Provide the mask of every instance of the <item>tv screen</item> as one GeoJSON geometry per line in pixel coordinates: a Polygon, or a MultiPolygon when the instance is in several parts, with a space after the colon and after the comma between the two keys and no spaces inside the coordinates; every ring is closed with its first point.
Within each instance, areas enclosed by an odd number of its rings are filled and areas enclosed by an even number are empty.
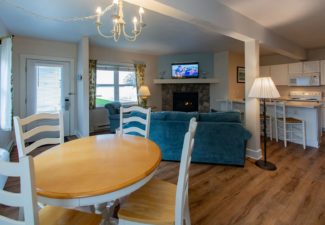
{"type": "Polygon", "coordinates": [[[172,78],[198,78],[199,74],[199,64],[197,63],[186,63],[178,64],[174,63],[176,64],[172,64],[172,78]]]}

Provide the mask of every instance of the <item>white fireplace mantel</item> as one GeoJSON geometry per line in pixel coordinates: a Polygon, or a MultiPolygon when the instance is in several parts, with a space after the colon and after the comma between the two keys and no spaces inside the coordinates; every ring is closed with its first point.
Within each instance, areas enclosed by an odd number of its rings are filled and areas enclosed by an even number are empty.
{"type": "Polygon", "coordinates": [[[187,79],[154,79],[154,84],[191,84],[208,84],[217,83],[219,82],[218,79],[212,78],[205,78],[201,79],[197,78],[191,78],[187,79]]]}

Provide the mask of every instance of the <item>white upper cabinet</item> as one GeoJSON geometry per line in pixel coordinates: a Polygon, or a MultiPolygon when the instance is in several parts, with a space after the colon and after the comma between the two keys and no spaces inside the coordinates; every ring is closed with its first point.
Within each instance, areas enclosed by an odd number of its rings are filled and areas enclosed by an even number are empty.
{"type": "Polygon", "coordinates": [[[260,77],[269,77],[270,75],[270,66],[260,66],[260,77]]]}
{"type": "Polygon", "coordinates": [[[321,72],[321,85],[325,85],[325,60],[323,60],[320,62],[321,72]]]}
{"type": "Polygon", "coordinates": [[[302,74],[303,72],[303,63],[301,62],[297,62],[299,63],[292,63],[287,65],[289,65],[289,69],[288,70],[289,74],[302,74]]]}
{"type": "Polygon", "coordinates": [[[303,72],[306,73],[311,73],[320,72],[320,61],[307,61],[303,63],[303,72]]]}
{"type": "Polygon", "coordinates": [[[290,75],[299,74],[299,75],[304,74],[311,73],[320,72],[320,61],[308,61],[304,62],[301,62],[288,64],[289,66],[289,73],[290,75]]]}
{"type": "Polygon", "coordinates": [[[270,66],[270,76],[271,76],[273,81],[275,84],[276,85],[288,85],[288,64],[282,64],[278,65],[274,65],[270,66]]]}

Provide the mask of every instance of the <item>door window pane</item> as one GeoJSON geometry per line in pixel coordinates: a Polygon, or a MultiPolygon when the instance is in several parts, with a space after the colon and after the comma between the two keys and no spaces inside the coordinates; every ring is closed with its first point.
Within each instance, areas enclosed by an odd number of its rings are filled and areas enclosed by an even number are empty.
{"type": "Polygon", "coordinates": [[[37,94],[36,113],[48,112],[58,112],[61,108],[61,85],[62,67],[58,66],[36,66],[37,80],[36,79],[37,85],[36,84],[37,90],[36,89],[37,94]]]}

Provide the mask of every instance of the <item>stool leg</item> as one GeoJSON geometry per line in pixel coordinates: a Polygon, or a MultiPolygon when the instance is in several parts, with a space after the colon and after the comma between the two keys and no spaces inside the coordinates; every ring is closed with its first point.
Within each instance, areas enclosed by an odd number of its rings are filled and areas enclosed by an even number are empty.
{"type": "Polygon", "coordinates": [[[278,142],[278,122],[276,118],[275,120],[275,134],[276,142],[278,142]]]}
{"type": "Polygon", "coordinates": [[[273,138],[272,135],[273,137],[272,124],[272,119],[270,116],[270,138],[271,142],[273,138]]]}
{"type": "Polygon", "coordinates": [[[283,136],[284,134],[284,145],[286,149],[287,145],[287,125],[288,124],[284,123],[284,129],[283,127],[284,132],[283,136]]]}
{"type": "Polygon", "coordinates": [[[190,213],[188,201],[186,201],[185,204],[185,211],[184,213],[185,225],[191,225],[190,213]]]}
{"type": "Polygon", "coordinates": [[[306,149],[306,138],[305,125],[305,121],[302,122],[302,126],[303,140],[303,148],[306,149]]]}

